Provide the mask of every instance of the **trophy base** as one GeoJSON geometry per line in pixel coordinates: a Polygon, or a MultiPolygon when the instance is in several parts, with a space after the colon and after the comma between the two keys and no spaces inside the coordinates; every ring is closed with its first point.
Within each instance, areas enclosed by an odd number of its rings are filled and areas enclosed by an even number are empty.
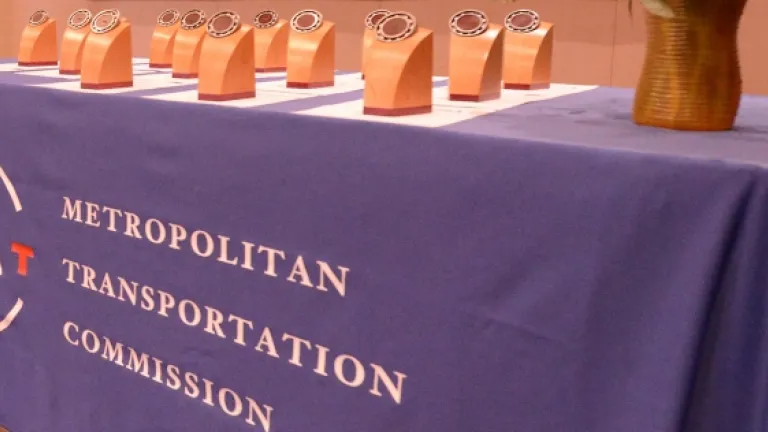
{"type": "Polygon", "coordinates": [[[549,89],[551,84],[547,83],[522,84],[504,83],[504,89],[511,90],[536,90],[549,89]]]}
{"type": "Polygon", "coordinates": [[[79,70],[70,70],[62,69],[64,70],[60,70],[59,73],[61,75],[80,75],[81,71],[79,70]]]}
{"type": "Polygon", "coordinates": [[[318,82],[295,82],[287,81],[287,88],[304,89],[310,89],[334,86],[334,81],[318,82]]]}
{"type": "Polygon", "coordinates": [[[121,88],[127,88],[133,86],[133,81],[126,81],[128,82],[105,83],[81,83],[81,89],[92,90],[105,90],[121,88]]]}
{"type": "Polygon", "coordinates": [[[149,63],[149,68],[158,69],[168,69],[172,68],[172,64],[167,64],[153,63],[149,63]]]}
{"type": "Polygon", "coordinates": [[[198,74],[196,73],[172,73],[172,78],[185,79],[194,79],[198,78],[198,74]]]}
{"type": "Polygon", "coordinates": [[[271,67],[269,68],[256,68],[255,71],[258,72],[263,73],[280,72],[284,72],[288,69],[285,67],[271,67]]]}
{"type": "Polygon", "coordinates": [[[492,100],[500,99],[501,95],[500,93],[493,93],[489,94],[474,95],[468,94],[450,94],[449,100],[453,101],[462,102],[480,102],[492,100]]]}
{"type": "Polygon", "coordinates": [[[24,67],[31,67],[50,66],[54,66],[58,65],[58,61],[51,61],[29,62],[25,62],[19,61],[17,66],[24,67]]]}
{"type": "Polygon", "coordinates": [[[414,115],[432,113],[432,108],[431,104],[426,106],[395,108],[382,108],[364,107],[363,113],[364,115],[385,116],[389,117],[402,116],[414,115]]]}
{"type": "Polygon", "coordinates": [[[237,100],[241,99],[254,98],[255,96],[255,91],[249,91],[245,92],[226,94],[208,94],[198,93],[198,100],[205,101],[213,101],[217,102],[237,100]]]}

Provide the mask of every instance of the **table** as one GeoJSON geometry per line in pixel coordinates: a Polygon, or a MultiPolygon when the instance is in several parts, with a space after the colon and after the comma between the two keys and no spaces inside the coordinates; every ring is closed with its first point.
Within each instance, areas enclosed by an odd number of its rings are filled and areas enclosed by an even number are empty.
{"type": "Polygon", "coordinates": [[[564,85],[542,92],[505,93],[503,100],[479,108],[441,100],[445,79],[435,79],[436,113],[419,118],[357,119],[362,82],[353,74],[339,73],[335,90],[285,91],[281,74],[259,76],[255,100],[219,104],[193,103],[194,83],[174,81],[136,59],[137,87],[100,96],[77,90],[76,83],[44,68],[19,73],[12,64],[0,64],[0,178],[9,194],[0,191],[0,262],[3,267],[0,318],[21,301],[24,305],[0,334],[0,423],[15,432],[178,430],[365,432],[418,431],[547,432],[762,431],[766,401],[766,294],[768,243],[768,122],[763,115],[767,99],[745,97],[737,132],[713,134],[679,133],[634,127],[628,117],[631,94],[626,90],[564,85]]]}

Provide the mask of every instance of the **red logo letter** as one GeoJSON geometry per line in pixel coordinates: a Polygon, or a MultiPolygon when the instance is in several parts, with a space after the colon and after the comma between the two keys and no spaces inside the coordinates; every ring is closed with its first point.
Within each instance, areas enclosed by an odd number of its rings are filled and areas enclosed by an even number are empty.
{"type": "Polygon", "coordinates": [[[31,247],[18,243],[11,243],[11,251],[18,256],[18,274],[23,276],[27,276],[28,272],[28,266],[30,258],[34,258],[34,251],[31,247]]]}

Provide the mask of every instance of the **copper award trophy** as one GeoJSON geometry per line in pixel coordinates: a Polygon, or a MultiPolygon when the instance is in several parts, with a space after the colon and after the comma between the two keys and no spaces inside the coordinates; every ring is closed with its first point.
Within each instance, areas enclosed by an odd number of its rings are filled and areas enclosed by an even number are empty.
{"type": "Polygon", "coordinates": [[[528,90],[545,89],[550,87],[553,46],[553,24],[541,21],[537,13],[531,10],[518,10],[509,14],[505,19],[506,34],[504,44],[504,55],[503,80],[505,89],[528,90]]]}
{"type": "Polygon", "coordinates": [[[501,92],[504,32],[501,26],[490,23],[486,14],[477,10],[466,10],[455,13],[449,22],[451,32],[449,62],[449,88],[450,100],[459,101],[471,101],[476,102],[500,98],[501,92]]]}
{"type": "Polygon", "coordinates": [[[335,23],[324,21],[321,14],[314,10],[303,10],[293,16],[290,24],[292,29],[288,44],[287,71],[287,87],[292,88],[311,88],[334,86],[335,70],[335,23]]]}
{"type": "Polygon", "coordinates": [[[254,53],[255,67],[257,72],[277,72],[286,70],[287,58],[287,51],[290,28],[286,20],[280,19],[277,13],[271,10],[266,10],[258,13],[253,19],[254,35],[254,53]]]}
{"type": "Polygon", "coordinates": [[[376,26],[380,20],[390,13],[390,11],[383,9],[379,9],[371,12],[366,16],[364,23],[366,27],[364,31],[363,45],[361,69],[361,78],[365,79],[365,68],[367,60],[367,53],[370,47],[376,39],[376,26]]]}
{"type": "Polygon", "coordinates": [[[254,54],[254,44],[253,27],[241,24],[240,16],[236,13],[231,11],[221,11],[212,16],[207,25],[207,34],[204,40],[200,57],[198,96],[199,100],[223,101],[255,97],[254,54]]]}
{"type": "Polygon", "coordinates": [[[187,12],[180,18],[180,28],[176,35],[174,46],[172,64],[172,78],[197,78],[199,69],[200,55],[204,39],[207,33],[205,13],[201,10],[195,9],[187,12]]]}
{"type": "Polygon", "coordinates": [[[149,64],[150,68],[168,69],[172,67],[173,53],[176,36],[179,28],[180,14],[178,10],[174,9],[168,9],[158,16],[156,25],[151,39],[149,64]]]}
{"type": "Polygon", "coordinates": [[[68,19],[68,26],[63,35],[60,64],[60,74],[72,75],[76,75],[80,74],[83,51],[85,46],[85,42],[90,32],[90,25],[92,17],[92,13],[86,9],[81,9],[72,13],[68,19]]]}
{"type": "Polygon", "coordinates": [[[380,20],[376,28],[377,38],[369,49],[364,91],[364,114],[387,116],[398,116],[428,113],[432,111],[433,38],[433,32],[427,29],[419,28],[413,15],[405,12],[394,12],[380,20]]]}
{"type": "Polygon", "coordinates": [[[22,33],[18,57],[18,66],[52,66],[58,64],[56,20],[50,18],[46,11],[38,10],[31,15],[22,33]]]}
{"type": "Polygon", "coordinates": [[[118,9],[109,9],[98,13],[92,20],[90,27],[91,33],[86,40],[82,60],[81,85],[82,89],[107,89],[129,87],[133,86],[131,24],[121,17],[118,9]]]}

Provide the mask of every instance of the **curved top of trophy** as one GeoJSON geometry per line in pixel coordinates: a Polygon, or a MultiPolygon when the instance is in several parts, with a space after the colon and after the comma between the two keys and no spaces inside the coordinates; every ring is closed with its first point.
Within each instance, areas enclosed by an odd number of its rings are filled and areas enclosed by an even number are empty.
{"type": "Polygon", "coordinates": [[[316,30],[322,26],[323,22],[323,16],[317,10],[303,10],[296,13],[291,20],[291,28],[295,31],[301,33],[308,33],[316,30]]]}
{"type": "Polygon", "coordinates": [[[181,14],[177,9],[168,9],[158,15],[157,24],[163,27],[167,27],[171,26],[175,24],[179,21],[181,14]]]}
{"type": "Polygon", "coordinates": [[[44,10],[37,10],[29,17],[28,25],[34,27],[39,26],[43,24],[49,20],[49,14],[44,10]]]}
{"type": "Polygon", "coordinates": [[[415,33],[417,29],[417,25],[415,17],[411,14],[406,12],[394,12],[387,15],[380,20],[376,27],[376,35],[378,40],[384,42],[397,42],[407,39],[415,33]]]}
{"type": "Polygon", "coordinates": [[[108,33],[119,25],[120,21],[120,12],[116,9],[107,9],[96,14],[91,21],[91,32],[99,34],[108,33]]]}
{"type": "Polygon", "coordinates": [[[278,23],[279,19],[279,15],[273,10],[263,10],[254,16],[253,23],[254,28],[261,29],[265,29],[273,27],[278,23]]]}
{"type": "Polygon", "coordinates": [[[365,21],[365,26],[370,30],[375,30],[377,24],[387,15],[391,13],[389,10],[383,9],[378,9],[371,12],[366,16],[365,21]]]}
{"type": "Polygon", "coordinates": [[[240,17],[236,12],[230,11],[220,11],[213,15],[208,22],[207,31],[210,36],[217,38],[222,38],[230,36],[239,30],[241,25],[241,21],[240,17]]]}
{"type": "Polygon", "coordinates": [[[526,33],[535,31],[540,26],[540,17],[536,12],[532,10],[523,9],[514,11],[507,15],[504,21],[506,29],[513,32],[526,33]]]}
{"type": "Polygon", "coordinates": [[[183,14],[180,19],[181,23],[181,28],[185,30],[194,30],[204,25],[206,21],[205,13],[201,10],[197,9],[193,9],[183,14]]]}
{"type": "Polygon", "coordinates": [[[92,14],[90,10],[86,9],[80,9],[75,11],[69,16],[68,21],[68,26],[72,29],[77,30],[86,27],[91,22],[92,18],[92,14]]]}
{"type": "Polygon", "coordinates": [[[481,35],[488,29],[489,23],[488,17],[484,12],[477,10],[462,10],[453,15],[448,23],[453,34],[464,37],[472,37],[481,35]]]}

